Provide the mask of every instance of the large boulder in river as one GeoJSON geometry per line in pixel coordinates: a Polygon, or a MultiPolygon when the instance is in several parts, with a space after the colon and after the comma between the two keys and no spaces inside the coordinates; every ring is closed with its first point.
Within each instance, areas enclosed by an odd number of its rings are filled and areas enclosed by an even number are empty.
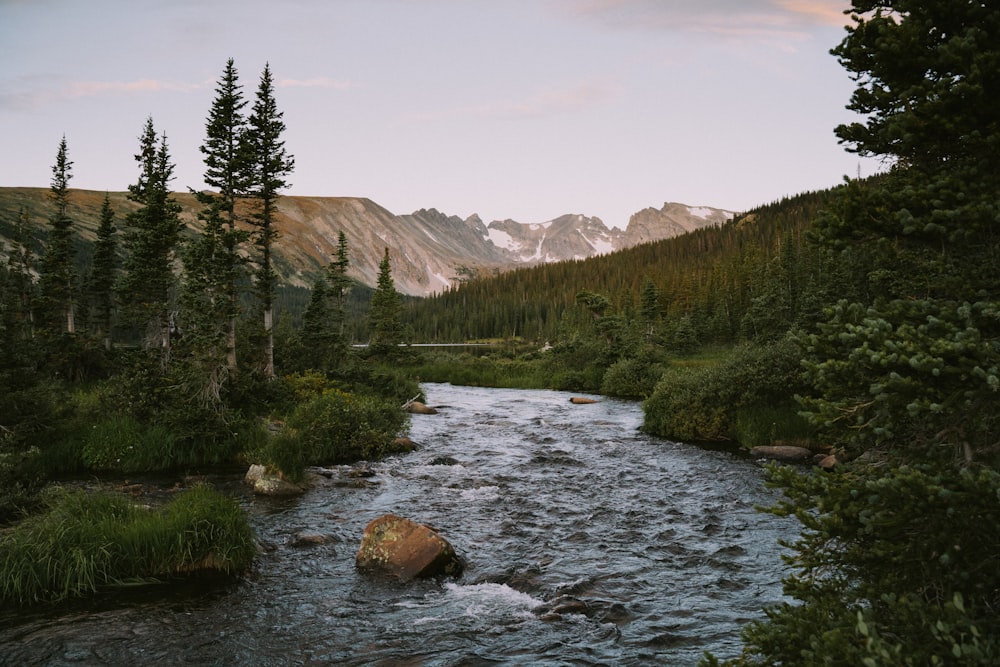
{"type": "Polygon", "coordinates": [[[808,448],[788,445],[773,445],[769,446],[761,446],[753,447],[750,452],[752,456],[759,457],[788,462],[801,461],[811,458],[813,454],[808,448]]]}
{"type": "Polygon", "coordinates": [[[270,496],[289,496],[302,494],[305,490],[305,486],[293,483],[285,479],[279,474],[270,470],[264,465],[255,464],[250,466],[244,481],[252,487],[255,494],[270,496]]]}
{"type": "Polygon", "coordinates": [[[591,404],[599,402],[595,399],[585,397],[570,397],[570,402],[574,404],[591,404]]]}
{"type": "Polygon", "coordinates": [[[385,573],[404,581],[419,577],[460,574],[464,568],[464,564],[451,545],[435,531],[426,526],[393,514],[386,514],[370,522],[366,527],[356,559],[356,564],[359,569],[385,573]]]}

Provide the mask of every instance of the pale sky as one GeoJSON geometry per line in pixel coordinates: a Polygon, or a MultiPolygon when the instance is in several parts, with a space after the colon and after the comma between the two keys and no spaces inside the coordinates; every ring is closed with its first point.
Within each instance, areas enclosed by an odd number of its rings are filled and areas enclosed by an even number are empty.
{"type": "Polygon", "coordinates": [[[855,85],[829,52],[843,37],[848,3],[838,0],[7,0],[0,0],[0,186],[49,186],[59,141],[66,135],[75,188],[121,191],[136,180],[138,137],[148,116],[166,137],[175,166],[174,190],[202,189],[204,124],[227,59],[233,58],[251,105],[266,61],[277,83],[275,98],[286,123],[285,143],[297,163],[285,195],[368,197],[398,215],[432,207],[450,215],[540,223],[570,212],[599,217],[609,226],[625,227],[631,213],[669,201],[741,211],[800,192],[834,186],[846,175],[871,174],[879,165],[843,150],[832,132],[837,124],[859,119],[844,108],[855,85]]]}

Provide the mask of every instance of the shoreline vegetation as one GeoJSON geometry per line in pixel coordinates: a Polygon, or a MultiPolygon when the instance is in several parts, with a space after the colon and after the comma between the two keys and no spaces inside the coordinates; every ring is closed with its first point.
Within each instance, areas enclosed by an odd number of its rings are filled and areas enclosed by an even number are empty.
{"type": "Polygon", "coordinates": [[[251,529],[237,502],[206,486],[200,485],[181,491],[167,503],[158,507],[141,505],[122,493],[50,487],[43,495],[41,510],[0,534],[0,601],[20,605],[57,602],[70,598],[87,596],[110,588],[160,581],[183,575],[208,572],[237,575],[250,567],[258,551],[251,529]]]}

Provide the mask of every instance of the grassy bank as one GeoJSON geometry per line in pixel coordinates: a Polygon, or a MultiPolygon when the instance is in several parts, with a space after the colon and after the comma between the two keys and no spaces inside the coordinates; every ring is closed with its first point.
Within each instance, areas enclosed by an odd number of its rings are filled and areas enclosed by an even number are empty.
{"type": "Polygon", "coordinates": [[[205,486],[196,486],[181,493],[168,504],[154,509],[138,505],[129,497],[108,492],[71,491],[56,487],[46,491],[43,510],[10,529],[0,539],[0,602],[22,605],[84,596],[105,588],[200,571],[232,573],[244,570],[252,564],[256,551],[252,532],[238,503],[205,486]]]}

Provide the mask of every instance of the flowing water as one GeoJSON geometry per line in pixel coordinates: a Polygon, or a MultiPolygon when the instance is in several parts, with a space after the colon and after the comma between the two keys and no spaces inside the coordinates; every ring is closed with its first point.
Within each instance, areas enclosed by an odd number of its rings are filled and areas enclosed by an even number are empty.
{"type": "Polygon", "coordinates": [[[764,487],[761,465],[741,456],[648,437],[637,431],[643,416],[638,403],[608,399],[585,405],[570,404],[568,393],[458,387],[432,383],[423,387],[437,415],[413,415],[411,435],[419,450],[369,465],[372,478],[351,477],[351,467],[331,468],[317,487],[296,499],[253,498],[241,484],[215,479],[242,500],[263,546],[253,572],[234,580],[197,580],[116,592],[51,608],[0,614],[0,664],[9,665],[564,665],[694,665],[706,649],[723,658],[738,654],[740,626],[781,598],[780,538],[795,536],[795,522],[756,512],[755,505],[773,503],[776,494],[764,487]],[[456,549],[468,564],[462,577],[401,584],[357,573],[353,562],[366,523],[389,511],[435,527],[456,549]]]}

